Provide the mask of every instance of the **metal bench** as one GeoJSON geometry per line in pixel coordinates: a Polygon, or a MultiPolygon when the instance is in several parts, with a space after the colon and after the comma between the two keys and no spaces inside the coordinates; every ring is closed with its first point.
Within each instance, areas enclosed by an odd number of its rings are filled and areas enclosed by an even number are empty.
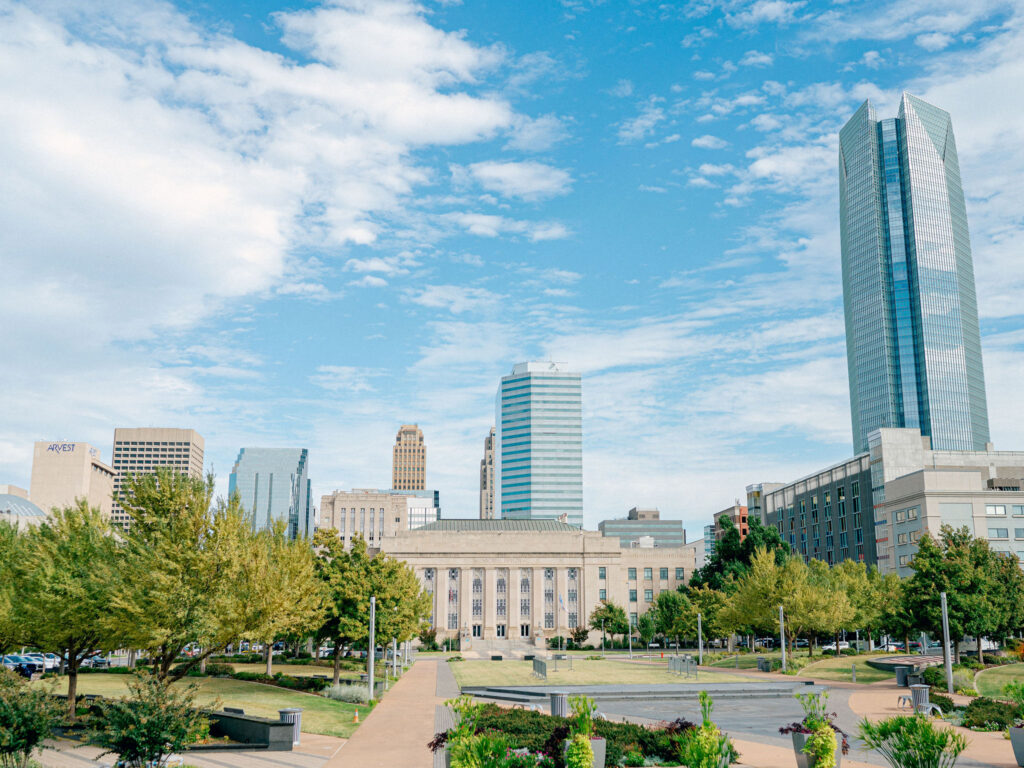
{"type": "Polygon", "coordinates": [[[897,703],[897,708],[902,709],[908,708],[911,709],[913,708],[913,704],[912,695],[903,694],[899,695],[897,703]]]}

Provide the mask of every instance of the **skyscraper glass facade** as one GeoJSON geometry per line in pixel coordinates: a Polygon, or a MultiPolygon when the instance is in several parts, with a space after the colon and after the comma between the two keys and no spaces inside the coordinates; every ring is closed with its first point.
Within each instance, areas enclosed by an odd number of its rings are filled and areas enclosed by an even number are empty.
{"type": "Polygon", "coordinates": [[[854,449],[866,452],[869,432],[888,427],[917,428],[930,437],[934,448],[948,450],[982,450],[990,439],[972,258],[956,148],[949,113],[905,93],[896,118],[877,120],[871,102],[865,102],[840,132],[839,164],[843,286],[854,449]]]}
{"type": "Polygon", "coordinates": [[[496,402],[495,505],[502,519],[554,519],[564,514],[569,524],[582,528],[583,515],[581,378],[579,374],[567,371],[564,363],[531,362],[516,365],[511,374],[502,378],[496,402]]]}
{"type": "Polygon", "coordinates": [[[286,522],[289,535],[293,538],[313,536],[314,528],[310,482],[308,475],[308,451],[302,449],[241,448],[229,479],[229,496],[238,493],[243,507],[252,515],[254,528],[258,529],[267,528],[275,521],[282,520],[286,522]]]}

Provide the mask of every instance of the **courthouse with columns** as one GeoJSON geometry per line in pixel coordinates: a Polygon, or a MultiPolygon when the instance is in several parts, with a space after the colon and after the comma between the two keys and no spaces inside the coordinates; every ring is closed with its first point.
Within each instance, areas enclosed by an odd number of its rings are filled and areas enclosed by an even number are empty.
{"type": "MultiPolygon", "coordinates": [[[[501,520],[450,519],[437,521],[414,530],[401,530],[378,541],[379,550],[409,564],[433,599],[431,621],[439,639],[459,637],[464,649],[503,651],[527,650],[544,646],[548,637],[567,636],[574,627],[586,625],[594,608],[604,599],[624,608],[632,621],[645,612],[661,591],[672,590],[687,582],[696,566],[696,548],[692,545],[678,547],[621,546],[618,538],[608,537],[555,520],[501,520]]],[[[600,632],[591,632],[590,642],[600,642],[600,632]]]]}

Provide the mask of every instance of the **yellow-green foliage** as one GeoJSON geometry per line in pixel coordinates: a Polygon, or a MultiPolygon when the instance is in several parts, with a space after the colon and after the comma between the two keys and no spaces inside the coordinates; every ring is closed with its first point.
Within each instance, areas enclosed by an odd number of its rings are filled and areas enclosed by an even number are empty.
{"type": "Polygon", "coordinates": [[[591,746],[589,738],[580,733],[578,733],[573,736],[568,747],[565,758],[566,768],[592,768],[594,757],[593,750],[591,746]]]}
{"type": "Polygon", "coordinates": [[[815,768],[835,768],[836,764],[835,752],[836,748],[836,738],[833,730],[829,725],[825,724],[815,728],[809,736],[804,746],[803,752],[813,757],[815,768]]]}

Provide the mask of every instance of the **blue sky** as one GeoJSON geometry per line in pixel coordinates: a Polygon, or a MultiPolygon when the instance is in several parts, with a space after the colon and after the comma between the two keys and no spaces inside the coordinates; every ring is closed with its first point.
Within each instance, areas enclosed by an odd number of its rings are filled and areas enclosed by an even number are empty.
{"type": "Polygon", "coordinates": [[[755,481],[791,479],[851,455],[838,242],[836,148],[838,128],[866,97],[891,115],[904,88],[952,113],[962,167],[977,275],[992,433],[998,449],[1024,448],[1022,317],[1024,211],[1024,2],[808,2],[725,0],[689,2],[564,2],[98,3],[0,2],[0,258],[0,352],[6,362],[0,413],[0,481],[28,486],[33,439],[86,440],[109,456],[114,426],[185,426],[201,431],[222,491],[240,445],[307,446],[316,498],[334,488],[387,486],[391,444],[400,423],[418,421],[427,436],[429,477],[450,516],[476,516],[478,467],[499,378],[523,359],[561,359],[584,374],[585,514],[588,528],[639,503],[684,519],[692,534],[755,481]]]}

